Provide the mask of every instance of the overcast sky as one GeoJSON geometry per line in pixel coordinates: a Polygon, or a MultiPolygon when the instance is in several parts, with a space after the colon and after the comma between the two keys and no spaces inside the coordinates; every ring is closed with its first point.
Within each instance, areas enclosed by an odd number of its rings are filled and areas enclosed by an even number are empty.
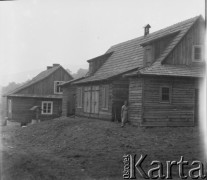
{"type": "Polygon", "coordinates": [[[143,26],[149,23],[151,27],[150,31],[153,32],[178,22],[201,14],[205,17],[205,0],[73,0],[19,0],[15,1],[0,1],[0,85],[7,85],[10,81],[21,82],[30,79],[38,73],[46,69],[46,66],[58,63],[74,72],[81,68],[88,68],[88,64],[86,60],[103,54],[112,45],[138,37],[143,35],[143,26]]]}

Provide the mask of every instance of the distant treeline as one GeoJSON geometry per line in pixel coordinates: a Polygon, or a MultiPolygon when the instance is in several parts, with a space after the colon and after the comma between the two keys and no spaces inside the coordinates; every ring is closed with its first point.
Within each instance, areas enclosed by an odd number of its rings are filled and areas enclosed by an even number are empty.
{"type": "Polygon", "coordinates": [[[80,68],[76,73],[72,73],[69,69],[65,69],[74,77],[74,79],[83,77],[84,76],[85,76],[88,71],[89,70],[85,69],[80,68]]]}

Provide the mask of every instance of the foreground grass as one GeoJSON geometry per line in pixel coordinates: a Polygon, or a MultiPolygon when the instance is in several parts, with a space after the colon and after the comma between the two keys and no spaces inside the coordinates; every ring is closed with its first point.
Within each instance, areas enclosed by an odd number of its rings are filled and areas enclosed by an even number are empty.
{"type": "Polygon", "coordinates": [[[158,160],[164,162],[168,160],[175,160],[179,161],[180,156],[184,156],[186,160],[190,161],[195,160],[202,160],[199,133],[197,128],[189,127],[179,127],[175,128],[166,127],[144,128],[129,126],[123,128],[117,123],[98,120],[75,118],[77,119],[67,118],[62,118],[43,122],[23,128],[17,126],[13,127],[2,127],[2,145],[1,149],[2,155],[2,179],[10,180],[53,179],[122,179],[123,163],[123,154],[137,154],[138,157],[141,154],[147,154],[148,156],[144,164],[147,168],[152,160],[158,160]]]}

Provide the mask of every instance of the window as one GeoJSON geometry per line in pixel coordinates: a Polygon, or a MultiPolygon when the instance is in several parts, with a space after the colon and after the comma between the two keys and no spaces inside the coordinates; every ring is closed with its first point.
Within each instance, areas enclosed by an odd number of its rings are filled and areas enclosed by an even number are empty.
{"type": "Polygon", "coordinates": [[[102,87],[102,108],[104,109],[108,109],[108,105],[109,91],[109,87],[110,86],[106,85],[102,87]]]}
{"type": "Polygon", "coordinates": [[[170,100],[170,88],[168,87],[161,87],[161,97],[160,98],[161,102],[168,102],[169,104],[170,100]]]}
{"type": "Polygon", "coordinates": [[[55,81],[54,84],[54,93],[57,94],[62,94],[62,92],[63,92],[61,87],[58,85],[60,85],[64,82],[62,81],[55,81]]]}
{"type": "Polygon", "coordinates": [[[78,88],[77,91],[77,107],[80,107],[78,108],[82,107],[82,88],[78,88]]]}
{"type": "Polygon", "coordinates": [[[42,104],[42,114],[52,114],[53,112],[53,102],[51,101],[43,101],[42,104]]]}
{"type": "Polygon", "coordinates": [[[193,62],[197,62],[202,61],[202,52],[203,54],[202,50],[202,46],[200,45],[194,45],[193,48],[193,56],[192,54],[193,58],[193,62]]]}

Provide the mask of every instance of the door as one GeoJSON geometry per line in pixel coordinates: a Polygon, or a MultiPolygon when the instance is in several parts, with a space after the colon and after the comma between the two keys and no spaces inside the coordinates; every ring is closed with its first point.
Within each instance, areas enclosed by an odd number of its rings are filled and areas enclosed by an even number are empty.
{"type": "Polygon", "coordinates": [[[91,89],[90,87],[85,87],[84,90],[84,112],[89,113],[90,113],[91,98],[91,91],[90,93],[91,89]]]}
{"type": "Polygon", "coordinates": [[[91,109],[91,113],[93,113],[97,114],[99,111],[99,87],[97,86],[93,86],[92,89],[92,96],[91,109]]]}
{"type": "Polygon", "coordinates": [[[121,122],[121,109],[124,103],[123,102],[123,101],[118,100],[120,101],[116,100],[118,101],[114,101],[112,106],[113,112],[113,120],[116,121],[121,122]]]}
{"type": "Polygon", "coordinates": [[[76,94],[74,94],[76,93],[72,94],[72,98],[70,99],[68,99],[67,104],[67,117],[71,116],[69,115],[74,115],[75,113],[75,106],[76,94]]]}

